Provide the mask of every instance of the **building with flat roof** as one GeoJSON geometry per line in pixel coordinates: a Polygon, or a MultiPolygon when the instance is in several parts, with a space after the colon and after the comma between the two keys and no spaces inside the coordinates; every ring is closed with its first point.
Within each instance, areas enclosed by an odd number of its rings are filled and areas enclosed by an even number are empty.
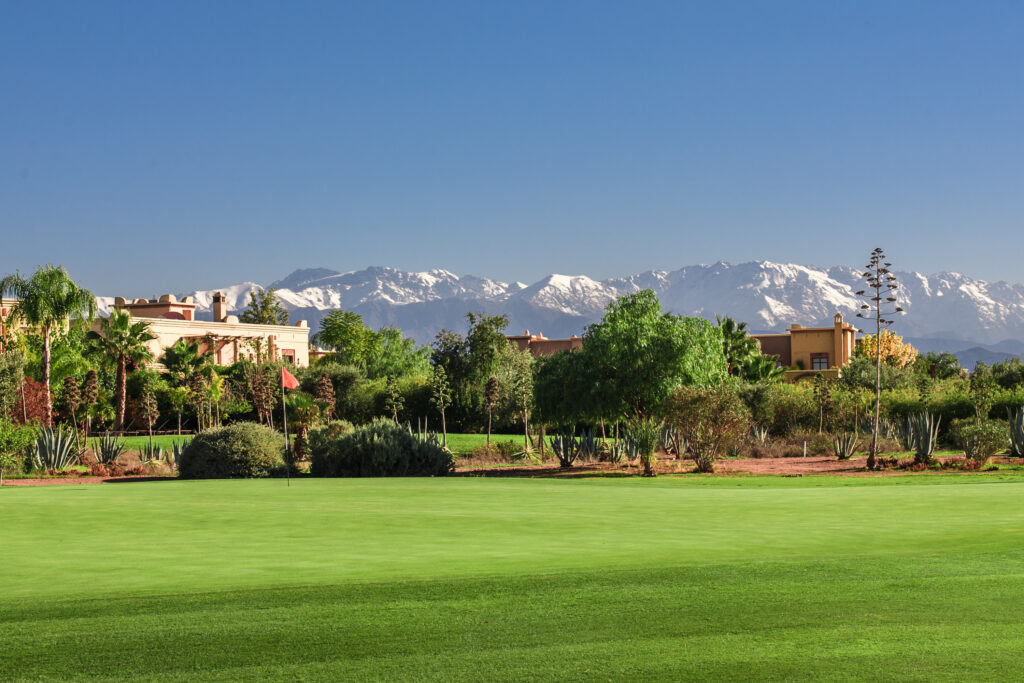
{"type": "Polygon", "coordinates": [[[844,322],[841,314],[835,314],[833,327],[806,328],[794,323],[784,334],[756,334],[751,336],[757,340],[763,354],[777,356],[780,366],[792,368],[783,374],[786,380],[796,380],[822,373],[830,377],[838,377],[853,356],[856,343],[856,328],[849,323],[844,322]]]}
{"type": "Polygon", "coordinates": [[[582,348],[582,338],[574,335],[566,339],[548,339],[540,333],[532,334],[527,330],[521,335],[507,335],[508,342],[516,345],[519,350],[530,350],[534,357],[549,356],[563,350],[578,350],[582,348]]]}
{"type": "Polygon", "coordinates": [[[229,365],[242,358],[254,359],[258,353],[271,360],[282,360],[300,366],[309,365],[309,326],[303,319],[294,325],[274,325],[242,323],[236,315],[228,315],[226,297],[219,292],[213,296],[213,321],[195,320],[196,305],[192,297],[186,296],[179,300],[174,295],[166,294],[156,299],[136,299],[130,301],[121,297],[114,298],[115,309],[128,311],[133,317],[145,319],[155,339],[149,342],[149,349],[158,360],[165,350],[180,340],[199,342],[200,353],[212,355],[217,364],[229,365]]]}

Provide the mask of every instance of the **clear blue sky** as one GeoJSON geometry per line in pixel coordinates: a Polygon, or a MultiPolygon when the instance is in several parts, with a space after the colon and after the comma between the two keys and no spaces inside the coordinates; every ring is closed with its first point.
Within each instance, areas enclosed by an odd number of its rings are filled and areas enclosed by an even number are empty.
{"type": "Polygon", "coordinates": [[[138,295],[277,279],[298,267],[360,268],[373,264],[530,280],[551,272],[612,276],[702,262],[765,259],[823,265],[861,265],[876,243],[886,247],[896,267],[926,271],[957,270],[982,278],[1023,281],[1024,145],[1024,3],[1018,2],[531,2],[31,2],[4,2],[0,17],[0,273],[60,262],[96,293],[138,295]]]}

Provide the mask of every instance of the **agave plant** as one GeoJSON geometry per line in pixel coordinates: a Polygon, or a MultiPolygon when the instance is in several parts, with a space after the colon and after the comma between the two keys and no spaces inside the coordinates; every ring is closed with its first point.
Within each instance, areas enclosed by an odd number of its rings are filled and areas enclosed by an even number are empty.
{"type": "Polygon", "coordinates": [[[595,460],[598,455],[600,444],[600,439],[595,436],[593,430],[583,430],[577,440],[578,454],[579,459],[584,460],[595,460]]]}
{"type": "Polygon", "coordinates": [[[836,455],[839,460],[847,460],[851,458],[855,450],[858,443],[858,436],[856,432],[844,432],[834,436],[833,441],[834,450],[836,455]]]}
{"type": "Polygon", "coordinates": [[[182,454],[192,441],[190,440],[184,440],[182,441],[173,441],[170,449],[164,452],[164,459],[168,464],[173,472],[176,467],[177,463],[181,460],[182,454]]]}
{"type": "Polygon", "coordinates": [[[575,435],[574,430],[570,432],[562,432],[554,434],[549,438],[551,448],[557,457],[562,468],[570,468],[579,457],[580,453],[580,440],[575,435]]]}
{"type": "Polygon", "coordinates": [[[93,440],[93,453],[98,463],[103,464],[110,464],[116,462],[119,456],[124,452],[125,448],[124,442],[109,434],[93,440]]]}
{"type": "Polygon", "coordinates": [[[680,458],[684,456],[687,450],[687,444],[685,438],[684,439],[675,425],[665,425],[662,428],[659,444],[662,450],[667,454],[673,454],[680,458]]]}
{"type": "Polygon", "coordinates": [[[145,444],[139,453],[140,462],[146,463],[151,462],[158,462],[164,459],[164,449],[157,445],[145,444]]]}
{"type": "Polygon", "coordinates": [[[656,462],[655,451],[658,445],[662,429],[662,422],[648,419],[646,420],[637,420],[630,423],[629,428],[630,439],[634,443],[639,454],[639,458],[644,469],[644,476],[656,476],[654,466],[656,462]]]}
{"type": "Polygon", "coordinates": [[[908,418],[909,427],[912,432],[915,455],[914,464],[931,464],[933,454],[938,442],[938,435],[941,418],[925,411],[913,415],[908,418]]]}
{"type": "Polygon", "coordinates": [[[901,447],[904,451],[916,451],[915,436],[915,431],[913,425],[913,418],[908,416],[905,421],[901,423],[899,427],[896,431],[896,438],[901,447]]]}
{"type": "Polygon", "coordinates": [[[760,446],[765,447],[768,443],[769,431],[768,427],[755,424],[753,424],[750,429],[750,435],[753,442],[760,446]]]}
{"type": "MultiPolygon", "coordinates": [[[[407,423],[407,428],[411,436],[419,442],[442,447],[442,440],[441,436],[438,432],[427,430],[427,421],[418,419],[416,430],[413,430],[411,422],[407,423]]],[[[444,447],[446,451],[448,447],[444,447]]]]}
{"type": "Polygon", "coordinates": [[[1008,411],[1009,431],[1011,446],[1011,454],[1015,457],[1024,457],[1024,409],[1020,409],[1016,411],[1008,411]]]}
{"type": "Polygon", "coordinates": [[[76,447],[75,435],[71,432],[67,432],[62,428],[43,427],[39,429],[35,441],[29,446],[27,455],[33,469],[40,470],[62,470],[69,466],[79,458],[80,452],[76,447]]]}

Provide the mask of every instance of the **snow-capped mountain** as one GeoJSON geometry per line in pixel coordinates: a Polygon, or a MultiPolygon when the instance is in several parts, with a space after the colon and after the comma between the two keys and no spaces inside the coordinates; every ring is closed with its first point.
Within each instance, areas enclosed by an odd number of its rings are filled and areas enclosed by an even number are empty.
{"type": "MultiPolygon", "coordinates": [[[[421,342],[429,342],[441,328],[464,330],[467,311],[508,314],[512,331],[541,331],[549,337],[582,334],[586,325],[599,319],[608,302],[618,296],[648,288],[655,291],[667,311],[710,318],[727,314],[748,324],[753,331],[783,331],[791,324],[828,325],[837,311],[852,321],[860,303],[854,292],[863,287],[860,270],[846,267],[827,268],[757,261],[733,265],[726,262],[689,266],[673,271],[651,271],[627,277],[597,280],[584,275],[550,275],[533,284],[509,283],[477,276],[458,276],[445,270],[410,272],[380,266],[344,273],[322,268],[298,270],[272,284],[295,320],[306,319],[313,329],[328,311],[339,308],[360,313],[369,326],[396,325],[421,342]]],[[[1009,339],[1024,339],[1024,285],[1001,282],[992,283],[949,272],[930,275],[897,271],[901,288],[896,296],[907,313],[896,322],[896,331],[904,336],[983,344],[1009,339]]],[[[200,313],[209,313],[213,292],[225,292],[231,312],[243,310],[250,292],[261,285],[249,282],[206,291],[184,292],[195,297],[200,313]]],[[[104,311],[113,301],[108,298],[100,302],[104,311]]]]}

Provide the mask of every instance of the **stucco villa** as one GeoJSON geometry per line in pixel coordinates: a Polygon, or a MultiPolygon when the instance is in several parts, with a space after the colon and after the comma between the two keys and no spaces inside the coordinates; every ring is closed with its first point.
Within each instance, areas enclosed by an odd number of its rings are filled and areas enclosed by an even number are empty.
{"type": "Polygon", "coordinates": [[[519,350],[530,350],[534,357],[549,356],[563,350],[579,350],[582,346],[582,338],[574,335],[566,339],[549,339],[545,337],[541,333],[533,334],[528,329],[521,335],[507,335],[508,342],[516,345],[519,350]]]}
{"type": "MultiPolygon", "coordinates": [[[[0,298],[0,349],[2,349],[4,342],[9,334],[15,330],[9,329],[7,321],[13,308],[17,303],[17,299],[0,298]]],[[[17,329],[22,329],[23,326],[19,325],[17,329]]]]}
{"type": "Polygon", "coordinates": [[[855,337],[856,329],[852,324],[844,322],[841,314],[835,314],[833,326],[808,328],[793,323],[785,333],[752,335],[759,343],[763,354],[778,356],[780,366],[797,368],[784,373],[784,379],[792,381],[823,374],[830,378],[837,378],[853,356],[856,343],[855,337]]]}
{"type": "MultiPolygon", "coordinates": [[[[186,296],[179,300],[174,295],[166,294],[156,299],[137,299],[130,301],[121,297],[114,298],[114,308],[129,311],[133,317],[147,319],[150,332],[156,337],[148,345],[155,359],[159,359],[165,349],[182,340],[200,342],[200,353],[212,355],[217,364],[228,365],[242,358],[253,358],[260,353],[271,359],[281,360],[300,366],[309,365],[309,328],[306,321],[300,321],[294,325],[272,325],[241,323],[238,317],[227,313],[226,297],[219,292],[213,296],[213,321],[195,320],[196,305],[192,297],[186,296]]],[[[93,326],[98,330],[98,321],[93,326]]]]}

